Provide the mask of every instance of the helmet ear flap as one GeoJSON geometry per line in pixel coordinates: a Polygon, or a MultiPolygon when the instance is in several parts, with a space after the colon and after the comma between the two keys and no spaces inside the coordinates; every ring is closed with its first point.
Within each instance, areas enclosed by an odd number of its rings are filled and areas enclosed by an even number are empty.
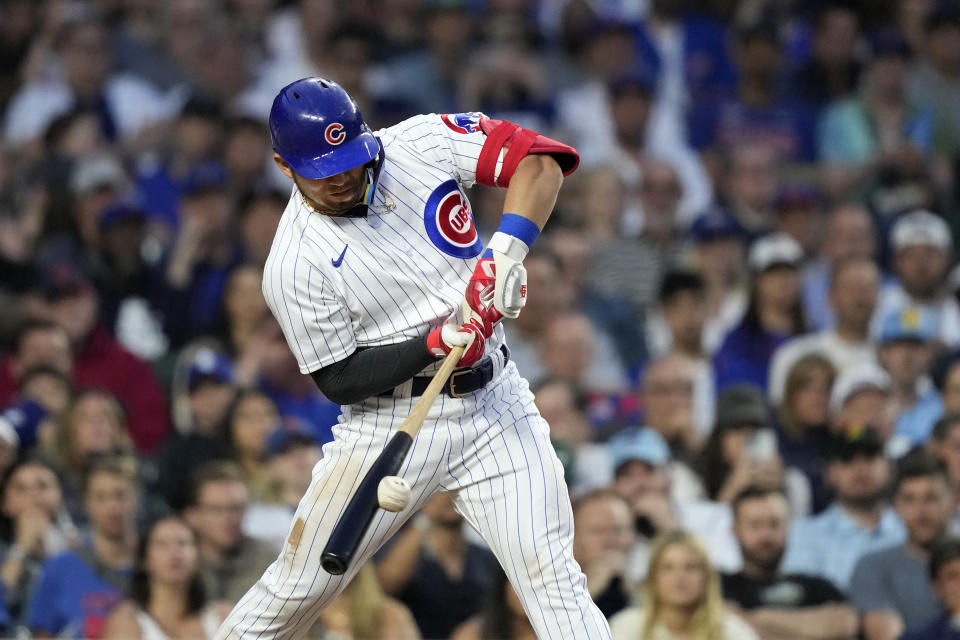
{"type": "Polygon", "coordinates": [[[270,112],[269,127],[274,150],[298,175],[308,179],[325,178],[365,164],[376,158],[380,148],[378,141],[364,121],[356,101],[337,83],[323,78],[302,78],[283,88],[275,98],[270,112]]]}

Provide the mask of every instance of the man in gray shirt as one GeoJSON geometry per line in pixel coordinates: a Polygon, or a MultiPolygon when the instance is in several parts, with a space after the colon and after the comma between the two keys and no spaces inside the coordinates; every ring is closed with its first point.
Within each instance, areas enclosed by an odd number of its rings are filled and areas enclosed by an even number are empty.
{"type": "Polygon", "coordinates": [[[941,607],[929,584],[928,573],[929,553],[933,546],[946,536],[954,505],[954,493],[944,465],[926,451],[916,450],[899,461],[894,486],[893,506],[908,528],[908,540],[903,544],[866,554],[856,565],[850,584],[850,596],[862,617],[862,634],[868,640],[895,640],[906,630],[927,624],[941,615],[941,607]]]}

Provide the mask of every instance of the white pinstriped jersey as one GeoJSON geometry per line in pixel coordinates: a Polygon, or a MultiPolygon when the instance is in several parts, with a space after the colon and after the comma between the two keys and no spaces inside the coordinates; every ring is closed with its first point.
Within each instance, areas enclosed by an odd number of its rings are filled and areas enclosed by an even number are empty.
{"type": "MultiPolygon", "coordinates": [[[[475,183],[477,162],[486,137],[478,125],[481,114],[419,115],[377,132],[386,156],[374,186],[375,191],[366,217],[327,216],[313,211],[295,187],[279,225],[264,269],[263,290],[268,305],[279,322],[302,373],[309,373],[350,356],[357,348],[391,344],[422,335],[447,321],[460,322],[460,303],[483,247],[464,190],[475,183]]],[[[486,346],[489,354],[503,341],[503,328],[498,326],[486,346]]],[[[502,163],[502,152],[495,169],[498,176],[502,163]]],[[[430,365],[427,374],[439,365],[430,365]]]]}

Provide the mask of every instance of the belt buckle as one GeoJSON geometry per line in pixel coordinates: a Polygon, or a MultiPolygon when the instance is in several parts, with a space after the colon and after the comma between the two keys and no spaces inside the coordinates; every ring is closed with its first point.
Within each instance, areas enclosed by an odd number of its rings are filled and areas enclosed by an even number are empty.
{"type": "Polygon", "coordinates": [[[455,381],[458,376],[464,375],[472,372],[471,367],[452,371],[447,383],[451,397],[456,398],[465,397],[474,391],[459,393],[455,390],[455,381]]]}

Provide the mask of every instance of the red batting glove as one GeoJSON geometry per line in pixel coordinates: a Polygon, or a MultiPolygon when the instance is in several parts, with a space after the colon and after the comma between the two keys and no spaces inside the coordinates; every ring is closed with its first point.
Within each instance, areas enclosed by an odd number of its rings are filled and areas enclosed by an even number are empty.
{"type": "Polygon", "coordinates": [[[460,367],[470,367],[477,363],[483,356],[485,348],[485,339],[491,334],[485,334],[482,324],[475,319],[471,320],[458,327],[452,324],[446,324],[431,331],[427,337],[427,348],[435,356],[439,358],[445,357],[456,346],[465,346],[465,351],[456,366],[460,367]]]}
{"type": "Polygon", "coordinates": [[[492,335],[493,327],[504,317],[495,306],[496,265],[493,257],[488,250],[483,257],[479,260],[468,284],[465,296],[467,303],[474,313],[474,319],[479,319],[487,336],[492,335]]]}

